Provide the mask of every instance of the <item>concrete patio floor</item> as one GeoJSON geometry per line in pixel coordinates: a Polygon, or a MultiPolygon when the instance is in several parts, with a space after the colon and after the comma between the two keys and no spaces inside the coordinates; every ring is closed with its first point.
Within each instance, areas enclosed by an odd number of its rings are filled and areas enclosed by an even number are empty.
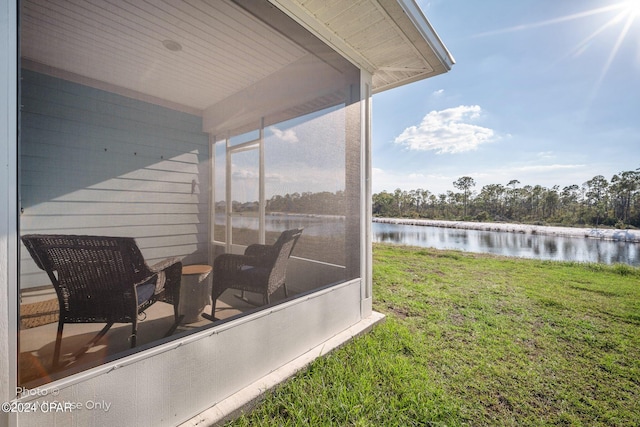
{"type": "MultiPolygon", "coordinates": [[[[114,324],[104,337],[84,354],[72,361],[71,355],[87,343],[104,327],[104,323],[65,324],[62,338],[59,374],[52,373],[51,369],[58,323],[56,322],[21,330],[19,341],[20,357],[19,361],[20,385],[36,386],[64,376],[64,371],[70,370],[74,372],[81,368],[82,370],[97,366],[112,358],[117,354],[131,351],[130,344],[131,324],[114,324]]],[[[163,339],[174,323],[174,311],[172,305],[161,302],[156,302],[138,317],[137,349],[143,349],[155,341],[163,339]]],[[[257,308],[250,304],[234,296],[240,292],[229,289],[217,301],[215,318],[223,320],[257,308]]],[[[22,303],[26,304],[56,298],[53,288],[22,292],[22,303]]],[[[172,335],[187,333],[212,323],[200,315],[197,322],[181,324],[172,335]]],[[[211,304],[205,306],[203,313],[211,313],[211,304]]]]}

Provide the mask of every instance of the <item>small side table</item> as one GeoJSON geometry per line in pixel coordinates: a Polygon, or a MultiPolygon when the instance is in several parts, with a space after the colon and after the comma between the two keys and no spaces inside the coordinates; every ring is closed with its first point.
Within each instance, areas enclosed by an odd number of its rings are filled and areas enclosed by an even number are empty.
{"type": "Polygon", "coordinates": [[[208,265],[200,265],[187,265],[183,266],[182,271],[181,288],[180,292],[179,313],[184,316],[182,323],[193,323],[199,321],[199,317],[205,306],[210,302],[211,286],[211,275],[212,267],[208,265]]]}

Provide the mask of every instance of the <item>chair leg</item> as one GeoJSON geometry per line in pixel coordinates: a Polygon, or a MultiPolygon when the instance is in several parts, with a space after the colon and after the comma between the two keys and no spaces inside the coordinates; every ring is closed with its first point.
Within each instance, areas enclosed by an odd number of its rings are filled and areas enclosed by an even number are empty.
{"type": "Polygon", "coordinates": [[[55,371],[58,365],[61,348],[61,343],[63,331],[64,323],[61,318],[58,323],[58,327],[57,331],[56,340],[53,358],[52,367],[55,371]]]}
{"type": "Polygon", "coordinates": [[[107,333],[114,323],[111,322],[106,324],[100,332],[89,342],[79,350],[72,355],[74,359],[82,355],[88,351],[92,347],[107,333]]]}
{"type": "Polygon", "coordinates": [[[174,316],[175,322],[167,332],[164,337],[168,337],[172,335],[176,330],[182,321],[184,317],[184,315],[180,315],[179,312],[178,307],[179,309],[179,304],[174,302],[174,316]]]}
{"type": "MultiPolygon", "coordinates": [[[[242,291],[241,295],[234,295],[236,298],[242,301],[247,304],[255,306],[260,306],[260,304],[255,303],[250,300],[249,298],[244,295],[244,291],[242,291]]],[[[263,305],[264,303],[264,298],[263,300],[263,305]]]]}
{"type": "Polygon", "coordinates": [[[133,348],[136,346],[137,342],[137,316],[135,316],[133,321],[132,324],[131,344],[131,348],[133,348]]]}
{"type": "Polygon", "coordinates": [[[212,321],[214,321],[219,320],[215,318],[215,311],[217,299],[212,297],[212,301],[211,306],[212,306],[211,310],[211,314],[206,313],[202,313],[202,316],[206,319],[212,321]]]}

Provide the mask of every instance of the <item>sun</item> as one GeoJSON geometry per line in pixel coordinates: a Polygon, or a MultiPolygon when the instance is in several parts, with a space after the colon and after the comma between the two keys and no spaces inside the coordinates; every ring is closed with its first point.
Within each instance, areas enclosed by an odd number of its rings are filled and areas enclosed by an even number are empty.
{"type": "MultiPolygon", "coordinates": [[[[568,57],[575,57],[586,50],[593,40],[605,36],[605,32],[618,31],[612,42],[608,57],[604,60],[600,74],[594,85],[592,96],[597,92],[625,40],[636,41],[640,47],[640,0],[623,0],[600,7],[584,10],[576,13],[542,21],[534,22],[478,34],[475,37],[483,37],[506,33],[523,31],[576,21],[592,16],[602,16],[607,18],[600,27],[596,28],[581,41],[569,52],[568,57]]],[[[640,48],[638,52],[640,58],[640,48]]]]}
{"type": "Polygon", "coordinates": [[[640,0],[630,0],[622,4],[622,8],[631,18],[635,18],[636,16],[640,15],[640,0]]]}

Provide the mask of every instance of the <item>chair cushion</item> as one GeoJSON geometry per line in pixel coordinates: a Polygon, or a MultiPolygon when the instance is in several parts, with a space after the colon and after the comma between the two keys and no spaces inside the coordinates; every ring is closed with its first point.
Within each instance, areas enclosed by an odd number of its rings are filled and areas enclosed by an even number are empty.
{"type": "Polygon", "coordinates": [[[270,268],[258,267],[250,266],[246,265],[241,268],[241,272],[245,279],[244,281],[248,283],[255,283],[263,281],[267,278],[270,273],[270,268]]]}
{"type": "Polygon", "coordinates": [[[155,292],[155,278],[145,283],[141,284],[137,286],[137,298],[138,298],[137,302],[138,306],[139,306],[148,301],[152,298],[155,292]]]}

